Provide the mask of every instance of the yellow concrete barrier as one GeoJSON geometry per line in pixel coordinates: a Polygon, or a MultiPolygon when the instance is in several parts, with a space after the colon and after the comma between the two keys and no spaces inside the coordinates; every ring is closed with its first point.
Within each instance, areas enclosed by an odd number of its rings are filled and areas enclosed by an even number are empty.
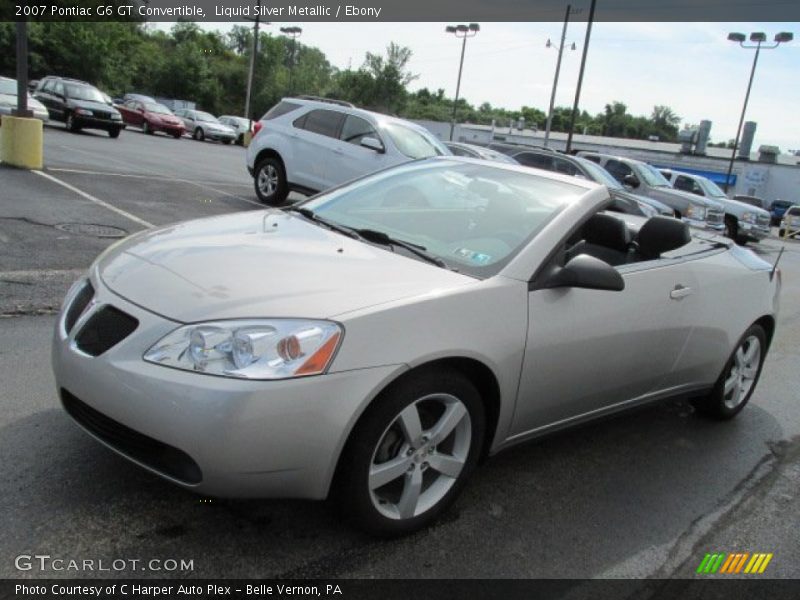
{"type": "Polygon", "coordinates": [[[249,146],[252,140],[253,136],[252,132],[248,131],[244,133],[243,138],[243,145],[245,148],[249,146]]]}
{"type": "Polygon", "coordinates": [[[27,169],[41,169],[43,165],[43,124],[41,120],[32,118],[25,118],[10,116],[3,116],[0,128],[0,159],[3,163],[27,169]]]}

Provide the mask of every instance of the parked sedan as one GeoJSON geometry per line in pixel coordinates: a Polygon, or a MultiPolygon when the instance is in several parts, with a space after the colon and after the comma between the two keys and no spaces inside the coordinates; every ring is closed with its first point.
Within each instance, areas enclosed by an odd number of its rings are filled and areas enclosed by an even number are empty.
{"type": "Polygon", "coordinates": [[[121,114],[126,124],[140,126],[145,134],[152,134],[160,131],[179,139],[185,131],[183,120],[175,116],[170,109],[163,105],[153,102],[144,102],[136,100],[130,100],[123,105],[117,107],[121,114]]]}
{"type": "Polygon", "coordinates": [[[236,139],[236,132],[231,128],[220,123],[218,119],[209,113],[191,109],[178,109],[174,114],[182,120],[186,131],[191,134],[194,139],[200,141],[207,139],[223,142],[225,144],[229,144],[236,139]]]}
{"type": "Polygon", "coordinates": [[[755,389],[774,329],[781,277],[751,252],[673,218],[622,216],[604,212],[611,199],[604,185],[526,168],[447,156],[401,164],[328,191],[291,209],[242,212],[140,232],[105,251],[69,292],[56,325],[52,355],[56,384],[66,412],[92,436],[128,459],[186,489],[215,496],[324,498],[332,492],[350,519],[375,535],[400,535],[430,524],[453,502],[481,458],[546,433],[676,395],[692,396],[700,413],[728,420],[744,409],[755,389]]]}
{"type": "MultiPolygon", "coordinates": [[[[11,115],[12,111],[16,109],[18,100],[17,89],[17,80],[4,77],[0,77],[0,118],[4,115],[11,115]]],[[[28,93],[27,98],[28,108],[33,111],[34,118],[47,122],[49,118],[49,114],[45,106],[36,100],[28,93]]]]}

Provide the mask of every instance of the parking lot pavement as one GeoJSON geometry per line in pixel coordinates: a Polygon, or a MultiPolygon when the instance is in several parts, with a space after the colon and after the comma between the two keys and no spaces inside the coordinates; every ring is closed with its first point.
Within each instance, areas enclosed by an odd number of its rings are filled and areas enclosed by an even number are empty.
{"type": "MultiPolygon", "coordinates": [[[[800,578],[796,532],[800,527],[798,374],[800,367],[800,243],[771,240],[755,248],[768,258],[784,244],[782,309],[774,342],[750,406],[735,421],[719,424],[695,417],[688,403],[677,400],[552,436],[494,457],[479,469],[452,510],[433,528],[400,540],[377,541],[350,530],[324,503],[289,501],[237,501],[200,498],[139,469],[93,441],[68,419],[59,406],[49,365],[49,344],[55,317],[22,310],[0,319],[0,457],[0,506],[4,525],[0,529],[0,577],[110,576],[102,572],[15,571],[13,556],[40,553],[63,558],[126,559],[172,558],[194,560],[194,570],[176,575],[194,577],[625,577],[688,575],[707,551],[773,551],[772,574],[800,578]]],[[[38,281],[46,271],[75,273],[113,240],[65,233],[51,226],[63,222],[106,225],[133,231],[146,227],[124,214],[155,224],[255,207],[242,164],[241,149],[186,140],[159,139],[128,131],[117,140],[47,129],[48,175],[123,212],[116,212],[56,182],[36,174],[2,169],[3,193],[0,197],[0,290],[15,289],[8,273],[25,274],[38,281]],[[181,159],[215,166],[202,177],[208,188],[168,179],[175,148],[180,148],[181,159]],[[118,163],[135,162],[137,143],[145,158],[117,175],[100,175],[104,156],[118,163]]],[[[125,569],[120,574],[161,577],[165,573],[125,569]]],[[[40,294],[54,293],[35,288],[33,302],[45,303],[40,294]]],[[[181,170],[176,179],[195,181],[190,172],[181,170]]]]}

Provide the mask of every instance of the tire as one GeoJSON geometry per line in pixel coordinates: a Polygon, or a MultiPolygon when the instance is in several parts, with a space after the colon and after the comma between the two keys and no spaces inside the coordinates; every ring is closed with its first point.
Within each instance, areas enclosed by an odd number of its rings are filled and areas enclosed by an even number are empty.
{"type": "Polygon", "coordinates": [[[194,139],[198,141],[204,141],[205,136],[204,133],[203,129],[201,127],[197,127],[194,131],[193,136],[194,139]]]}
{"type": "Polygon", "coordinates": [[[738,243],[738,223],[736,219],[731,217],[726,216],[724,221],[725,231],[725,236],[733,240],[738,243]]]}
{"type": "Polygon", "coordinates": [[[352,432],[341,457],[335,483],[335,496],[344,515],[357,527],[373,535],[388,537],[408,534],[432,524],[455,500],[478,461],[484,439],[485,419],[483,403],[475,386],[459,372],[451,369],[431,369],[402,379],[379,396],[363,415],[352,432]]]}
{"type": "Polygon", "coordinates": [[[146,120],[143,123],[142,130],[144,134],[151,135],[154,133],[149,124],[146,120]]]}
{"type": "Polygon", "coordinates": [[[706,397],[693,399],[693,403],[700,414],[718,420],[729,420],[736,416],[748,402],[758,382],[766,353],[767,347],[765,330],[759,325],[753,324],[739,340],[710,394],[706,397]]]}
{"type": "Polygon", "coordinates": [[[232,141],[233,140],[227,139],[223,139],[222,142],[226,145],[230,145],[232,141]]]}
{"type": "Polygon", "coordinates": [[[273,206],[278,206],[284,203],[289,192],[284,167],[280,160],[273,157],[267,157],[259,162],[256,167],[254,173],[254,182],[256,194],[261,202],[273,206]]]}
{"type": "Polygon", "coordinates": [[[243,134],[239,134],[236,140],[236,144],[242,146],[244,145],[244,138],[243,134]]]}
{"type": "Polygon", "coordinates": [[[66,129],[73,133],[79,131],[80,129],[75,120],[72,113],[68,113],[66,117],[65,123],[66,129]]]}
{"type": "Polygon", "coordinates": [[[180,139],[182,136],[183,135],[179,132],[176,132],[171,135],[176,139],[180,139]]]}
{"type": "Polygon", "coordinates": [[[779,237],[784,237],[786,232],[786,230],[782,228],[780,228],[778,234],[779,232],[779,237]]]}
{"type": "Polygon", "coordinates": [[[112,129],[108,130],[108,134],[110,138],[115,139],[119,137],[121,130],[120,128],[114,128],[116,129],[112,129]]]}

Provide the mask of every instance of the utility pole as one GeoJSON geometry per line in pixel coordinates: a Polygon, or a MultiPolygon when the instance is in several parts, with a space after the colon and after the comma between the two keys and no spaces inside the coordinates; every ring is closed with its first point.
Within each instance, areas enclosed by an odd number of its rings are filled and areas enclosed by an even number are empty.
{"type": "Polygon", "coordinates": [[[582,85],[588,51],[590,40],[591,32],[596,6],[596,0],[591,0],[590,10],[588,18],[584,46],[582,52],[582,58],[579,73],[579,75],[570,122],[566,147],[566,153],[570,153],[575,125],[579,104],[582,85]]]}
{"type": "MultiPolygon", "coordinates": [[[[571,6],[567,5],[562,32],[560,44],[558,47],[558,56],[551,95],[548,114],[546,124],[546,129],[544,141],[544,147],[548,147],[554,108],[555,99],[563,53],[567,28],[570,16],[571,6]]],[[[547,47],[553,47],[548,38],[547,47]]],[[[572,49],[575,50],[575,45],[573,42],[572,49]]]]}
{"type": "Polygon", "coordinates": [[[449,140],[453,140],[454,129],[456,121],[457,111],[457,104],[459,99],[461,78],[462,74],[466,42],[466,38],[475,36],[480,29],[479,23],[470,23],[469,25],[461,24],[454,26],[446,26],[446,32],[454,34],[457,38],[462,38],[462,45],[456,92],[452,115],[449,140]]]}
{"type": "Polygon", "coordinates": [[[252,54],[251,54],[247,84],[245,106],[245,116],[249,121],[249,130],[252,131],[251,98],[256,60],[258,52],[260,15],[261,0],[257,0],[258,11],[254,20],[252,54]]]}

